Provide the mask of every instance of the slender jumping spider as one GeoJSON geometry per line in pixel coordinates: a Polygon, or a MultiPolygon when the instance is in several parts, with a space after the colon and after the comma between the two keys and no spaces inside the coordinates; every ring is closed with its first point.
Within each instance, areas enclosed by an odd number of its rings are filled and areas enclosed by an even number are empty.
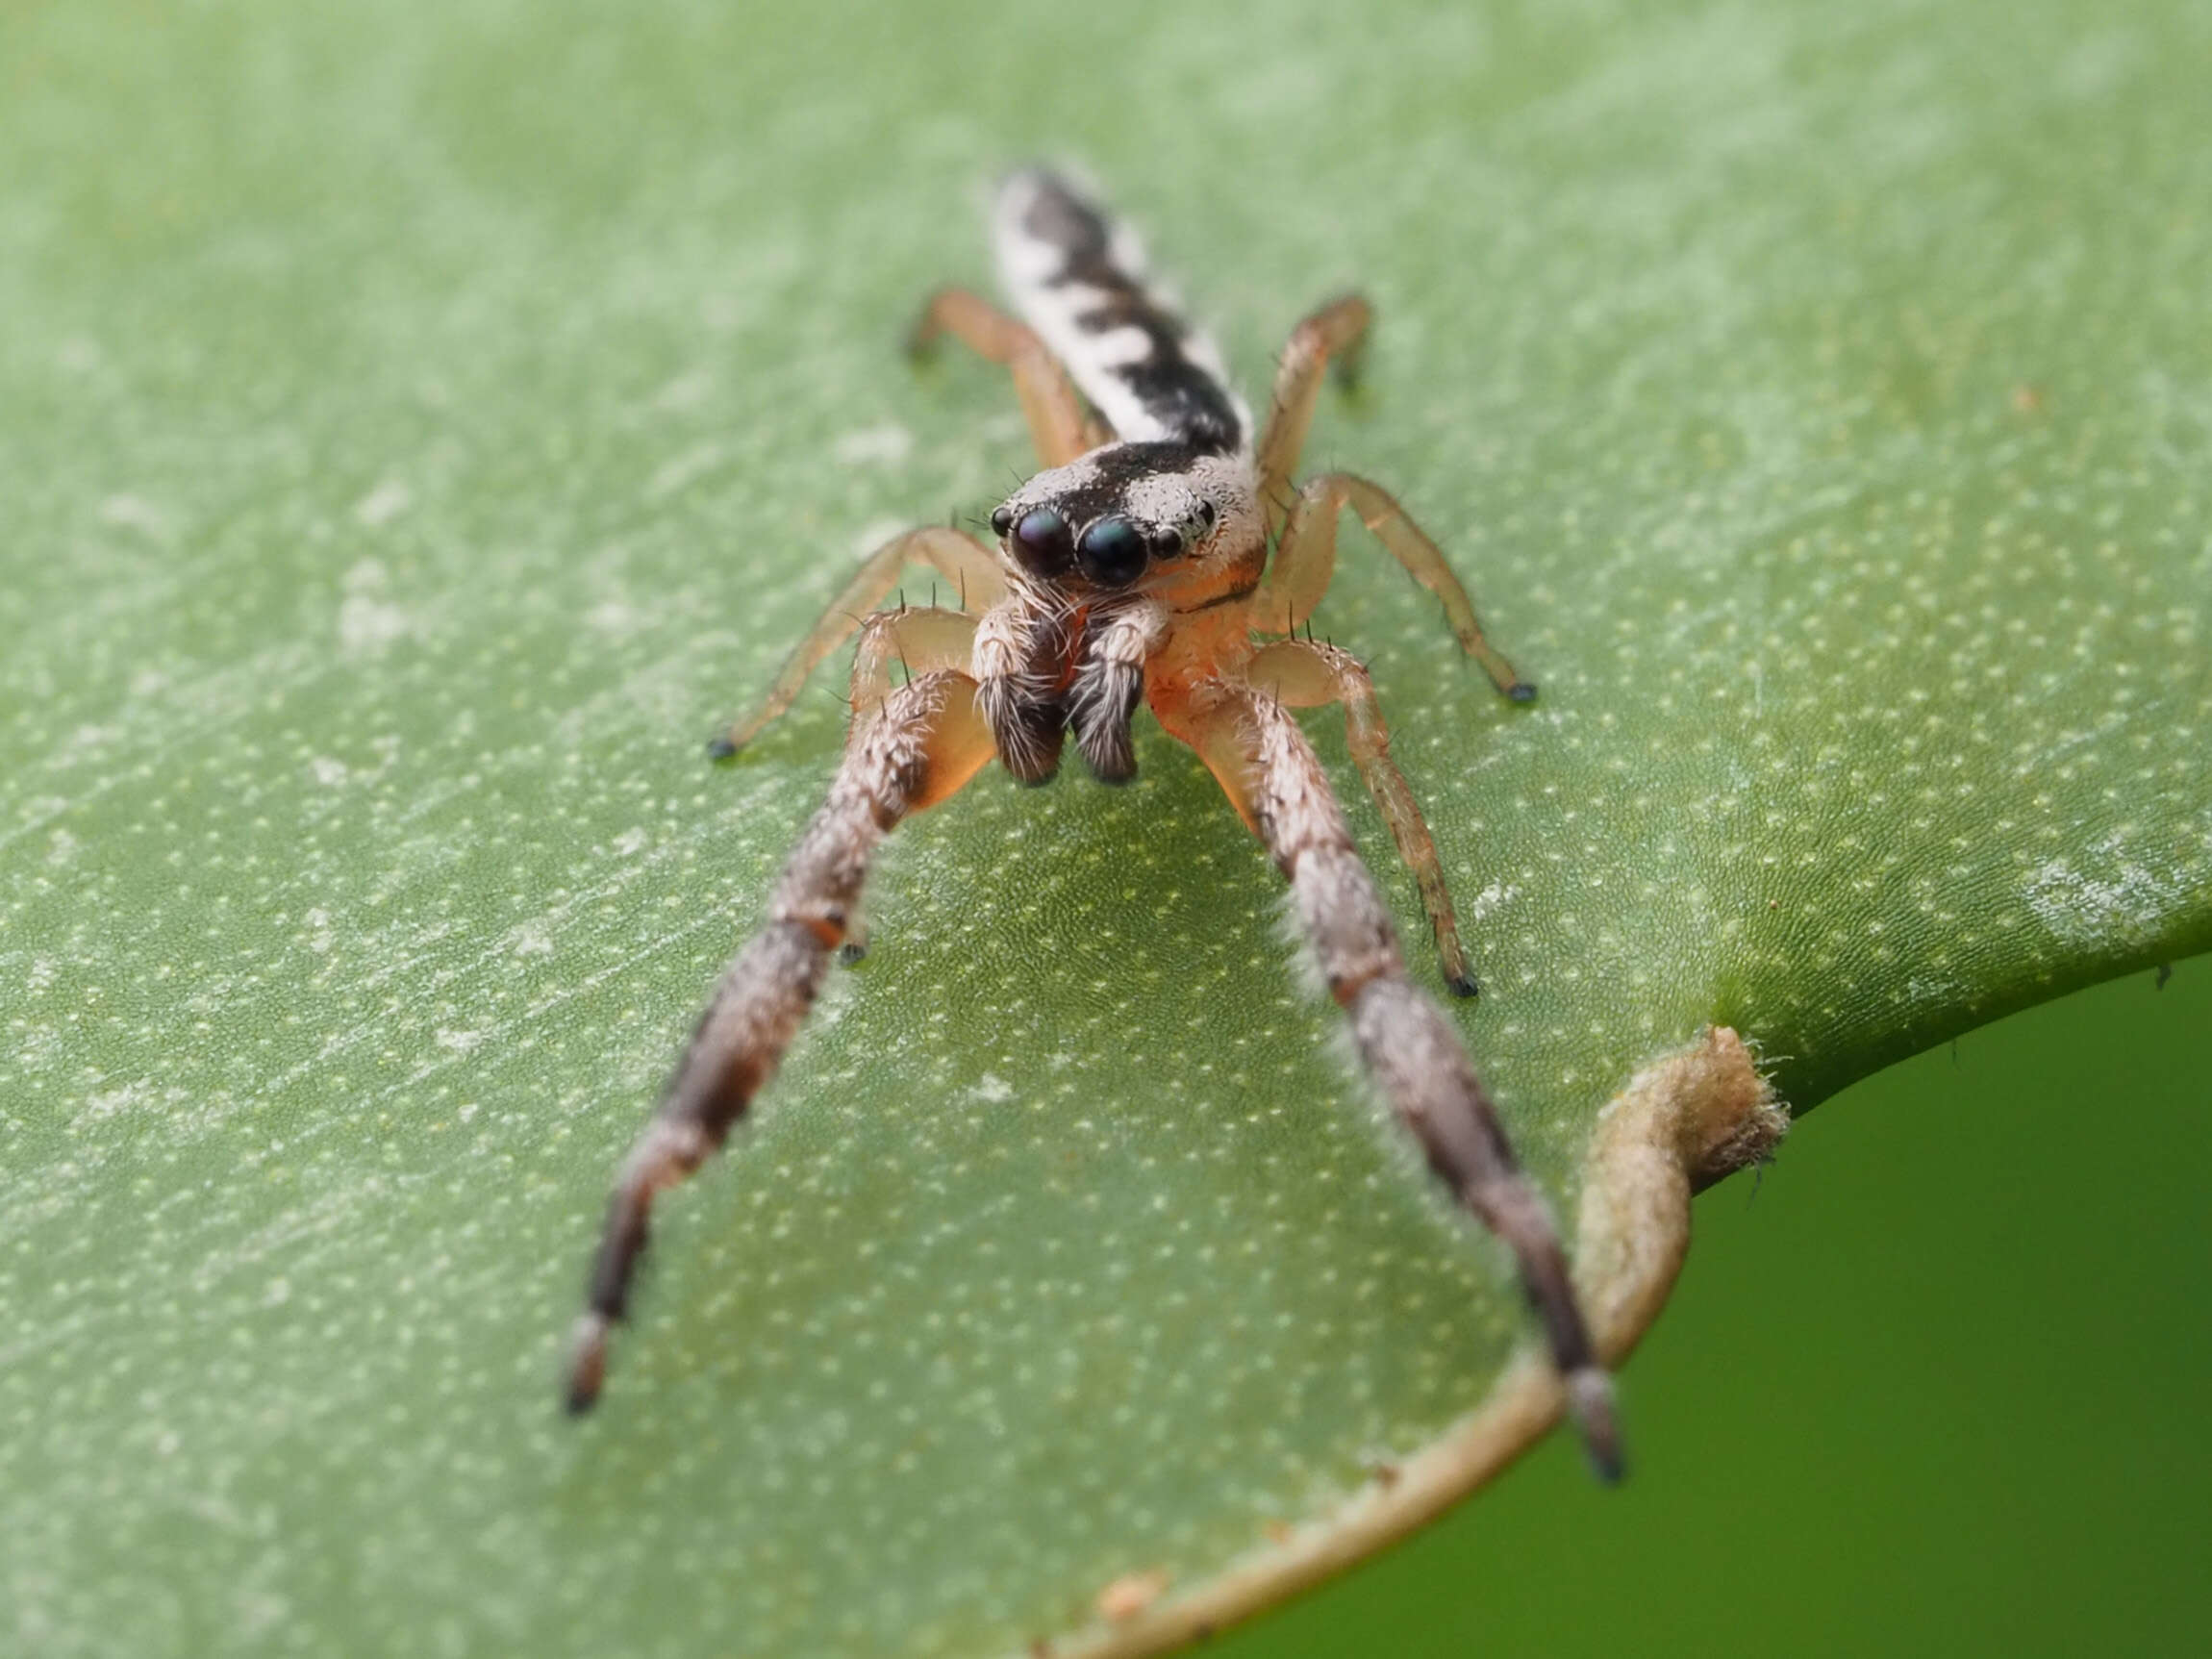
{"type": "Polygon", "coordinates": [[[1455,637],[1511,700],[1535,694],[1483,637],[1468,595],[1437,547],[1380,487],[1345,473],[1291,483],[1327,365],[1348,381],[1371,316],[1365,299],[1341,297],[1298,324],[1281,360],[1269,424],[1258,437],[1213,347],[1146,287],[1136,242],[1069,184],[1034,169],[1004,184],[993,216],[1001,275],[1028,327],[959,289],[933,295],[911,339],[918,353],[946,332],[1008,368],[1043,467],[990,515],[998,547],[945,527],[909,531],[871,555],[790,659],[761,705],[714,746],[728,757],[789,708],[814,668],[857,631],[849,735],[838,776],[781,873],[765,926],[725,972],[657,1112],[619,1170],[573,1345],[567,1404],[586,1411],[600,1393],[609,1326],[623,1318],[655,1196],[699,1169],[766,1084],[817,995],[833,953],[860,945],[858,906],[871,853],[900,819],[950,798],[994,756],[1023,783],[1054,776],[1068,733],[1094,776],[1114,784],[1134,776],[1131,717],[1144,700],[1169,734],[1194,749],[1290,882],[1295,911],[1367,1068],[1452,1193],[1512,1248],[1595,1466],[1609,1478],[1621,1468],[1609,1377],[1596,1357],[1548,1209],[1521,1172],[1451,1020],[1407,978],[1394,924],[1293,708],[1343,704],[1351,754],[1420,891],[1449,988],[1475,993],[1432,836],[1397,767],[1369,674],[1349,652],[1297,636],[1332,579],[1339,514],[1349,505],[1414,579],[1441,598],[1455,637]],[[929,566],[977,609],[876,609],[910,564],[929,566]]]}

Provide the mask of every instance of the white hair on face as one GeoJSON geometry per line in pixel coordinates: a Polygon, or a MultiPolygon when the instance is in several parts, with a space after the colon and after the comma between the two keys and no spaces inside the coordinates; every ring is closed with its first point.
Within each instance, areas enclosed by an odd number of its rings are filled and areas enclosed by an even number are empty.
{"type": "Polygon", "coordinates": [[[1132,481],[1124,492],[1125,507],[1134,516],[1153,522],[1175,525],[1186,522],[1195,515],[1201,501],[1210,502],[1222,519],[1235,519],[1254,511],[1251,469],[1240,457],[1200,456],[1182,471],[1153,473],[1132,481]]]}

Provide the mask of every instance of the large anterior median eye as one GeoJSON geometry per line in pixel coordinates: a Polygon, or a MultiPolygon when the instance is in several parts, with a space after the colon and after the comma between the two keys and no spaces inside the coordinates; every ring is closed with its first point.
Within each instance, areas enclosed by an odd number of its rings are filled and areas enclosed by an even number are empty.
{"type": "Polygon", "coordinates": [[[1038,508],[1024,515],[1014,527],[1010,545],[1015,553],[1035,572],[1047,575],[1064,570],[1072,555],[1070,527],[1060,514],[1048,508],[1038,508]]]}
{"type": "Polygon", "coordinates": [[[1145,537],[1131,522],[1120,518],[1108,518],[1094,522],[1086,529],[1076,550],[1086,577],[1103,586],[1122,586],[1135,580],[1144,570],[1150,553],[1145,537]]]}

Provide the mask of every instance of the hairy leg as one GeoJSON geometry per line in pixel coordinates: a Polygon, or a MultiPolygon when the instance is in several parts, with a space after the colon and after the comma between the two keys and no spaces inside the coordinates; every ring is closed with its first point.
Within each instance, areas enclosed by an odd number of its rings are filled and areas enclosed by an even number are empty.
{"type": "Polygon", "coordinates": [[[968,535],[946,527],[929,526],[903,532],[868,556],[812,630],[792,651],[762,701],[709,746],[717,759],[733,757],[792,705],[815,667],[863,626],[870,613],[894,591],[904,570],[911,565],[925,565],[953,586],[963,609],[982,610],[998,603],[1006,595],[1006,581],[993,550],[968,535]]]}
{"type": "Polygon", "coordinates": [[[893,691],[893,665],[901,670],[905,682],[943,669],[968,670],[979,620],[975,614],[932,607],[912,607],[870,613],[862,627],[849,685],[852,717],[857,720],[874,712],[893,691]]]}
{"type": "Polygon", "coordinates": [[[1407,981],[1389,914],[1357,853],[1316,756],[1290,715],[1271,699],[1225,687],[1211,707],[1183,714],[1173,727],[1188,736],[1291,883],[1295,907],[1334,998],[1345,1009],[1361,1059],[1401,1120],[1419,1140],[1432,1170],[1514,1252],[1526,1295],[1540,1320],[1592,1461],[1602,1478],[1617,1479],[1623,1467],[1608,1375],[1596,1356],[1553,1220],[1533,1184],[1521,1170],[1455,1029],[1440,1006],[1407,981]]]}
{"type": "Polygon", "coordinates": [[[1272,643],[1254,655],[1246,678],[1259,691],[1295,709],[1342,703],[1350,753],[1392,835],[1400,857],[1413,873],[1428,916],[1445,983],[1456,995],[1471,996],[1478,993],[1458,933],[1455,912],[1431,833],[1405,779],[1391,755],[1389,732],[1368,670],[1348,652],[1302,639],[1272,643]]]}
{"type": "Polygon", "coordinates": [[[950,333],[987,360],[1008,366],[1042,465],[1048,468],[1065,465],[1104,440],[1092,440],[1092,423],[1059,362],[1032,330],[970,291],[946,288],[930,295],[907,340],[910,355],[919,358],[929,353],[943,334],[950,333]]]}
{"type": "Polygon", "coordinates": [[[1279,532],[1291,509],[1293,478],[1296,470],[1323,376],[1333,359],[1340,384],[1348,388],[1356,382],[1372,311],[1367,300],[1350,293],[1326,304],[1301,321],[1294,331],[1279,363],[1269,421],[1258,451],[1260,489],[1270,538],[1279,532]]]}
{"type": "Polygon", "coordinates": [[[1265,587],[1252,600],[1256,624],[1265,631],[1289,633],[1308,619],[1327,589],[1335,568],[1337,526],[1342,508],[1348,505],[1415,580],[1441,598],[1452,631],[1465,650],[1478,661],[1501,692],[1518,703],[1532,700],[1536,691],[1485,639],[1471,601],[1437,545],[1380,486],[1352,474],[1333,473],[1316,477],[1302,489],[1282,534],[1265,587]]]}
{"type": "Polygon", "coordinates": [[[892,691],[874,715],[856,722],[831,791],[787,862],[769,904],[767,920],[727,970],[691,1038],[662,1103],[618,1171],[572,1347],[566,1393],[570,1411],[589,1410],[603,1383],[609,1329],[625,1317],[632,1279],[647,1244],[651,1209],[657,1194],[688,1178],[720,1144],[772,1074],[819,990],[831,954],[844,939],[874,848],[902,818],[946,798],[968,781],[991,756],[991,737],[975,707],[973,683],[962,674],[940,670],[892,691]]]}

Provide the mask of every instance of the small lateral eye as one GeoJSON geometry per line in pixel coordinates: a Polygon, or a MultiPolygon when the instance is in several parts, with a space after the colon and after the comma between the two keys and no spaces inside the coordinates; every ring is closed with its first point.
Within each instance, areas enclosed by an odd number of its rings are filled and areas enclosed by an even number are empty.
{"type": "Polygon", "coordinates": [[[1169,528],[1151,531],[1148,539],[1151,557],[1156,560],[1169,560],[1180,557],[1187,550],[1183,534],[1175,529],[1169,528]]]}
{"type": "Polygon", "coordinates": [[[1073,552],[1069,525],[1060,514],[1049,508],[1037,508],[1024,515],[1013,528],[1012,547],[1027,566],[1043,575],[1064,569],[1073,552]]]}
{"type": "Polygon", "coordinates": [[[990,517],[990,523],[993,533],[1003,539],[1011,530],[1014,520],[1012,506],[1002,504],[993,512],[990,517]]]}
{"type": "Polygon", "coordinates": [[[1197,522],[1202,530],[1211,530],[1216,519],[1216,510],[1210,501],[1200,500],[1197,512],[1197,522]]]}
{"type": "Polygon", "coordinates": [[[1086,577],[1104,586],[1122,586],[1135,580],[1144,570],[1151,552],[1145,537],[1126,518],[1105,518],[1087,527],[1076,549],[1086,577]]]}

